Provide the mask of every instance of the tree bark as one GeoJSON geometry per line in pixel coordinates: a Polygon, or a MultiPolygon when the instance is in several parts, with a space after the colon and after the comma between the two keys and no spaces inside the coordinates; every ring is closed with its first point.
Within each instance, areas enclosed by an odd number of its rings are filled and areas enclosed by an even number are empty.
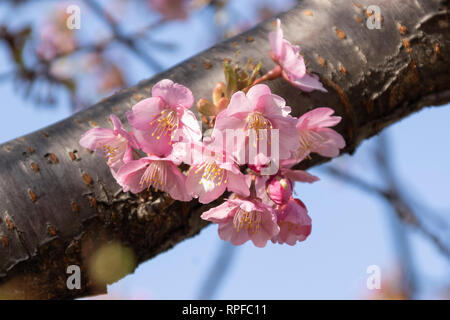
{"type": "MultiPolygon", "coordinates": [[[[217,204],[201,205],[195,200],[188,203],[172,201],[164,194],[151,192],[140,196],[122,192],[112,177],[104,161],[77,145],[80,135],[93,126],[110,127],[107,118],[113,112],[125,121],[125,114],[137,101],[150,95],[152,85],[163,78],[169,78],[190,88],[197,99],[201,97],[209,98],[214,82],[223,81],[222,65],[225,58],[231,58],[239,50],[238,60],[245,63],[248,58],[263,62],[263,73],[274,66],[268,55],[269,50],[268,33],[273,30],[272,19],[243,34],[221,43],[165,72],[105,99],[92,107],[58,123],[0,146],[0,298],[16,298],[59,299],[81,297],[105,292],[105,285],[97,285],[89,275],[88,261],[97,248],[106,243],[117,241],[133,250],[139,264],[170,248],[184,239],[195,235],[208,224],[200,219],[200,213],[217,204]],[[81,266],[81,289],[69,290],[66,286],[67,275],[66,270],[69,265],[81,266]]],[[[445,104],[450,100],[449,51],[449,1],[431,0],[392,1],[388,0],[340,1],[306,0],[295,8],[280,16],[286,39],[301,46],[309,70],[319,75],[329,92],[303,93],[280,79],[269,83],[273,92],[285,98],[297,117],[313,107],[326,106],[333,108],[344,119],[337,129],[348,143],[343,152],[352,153],[360,142],[374,135],[387,126],[426,106],[445,104]],[[370,29],[365,25],[370,14],[366,10],[372,4],[381,8],[381,29],[370,29]]],[[[315,157],[301,166],[307,168],[327,160],[315,157]]]]}

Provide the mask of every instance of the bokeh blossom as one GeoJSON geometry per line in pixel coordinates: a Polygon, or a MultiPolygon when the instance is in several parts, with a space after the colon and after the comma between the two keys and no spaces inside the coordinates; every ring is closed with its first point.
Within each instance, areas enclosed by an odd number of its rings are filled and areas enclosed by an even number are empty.
{"type": "Polygon", "coordinates": [[[164,19],[171,20],[183,20],[188,17],[189,9],[189,4],[190,0],[147,0],[149,7],[157,12],[162,15],[164,19]]]}

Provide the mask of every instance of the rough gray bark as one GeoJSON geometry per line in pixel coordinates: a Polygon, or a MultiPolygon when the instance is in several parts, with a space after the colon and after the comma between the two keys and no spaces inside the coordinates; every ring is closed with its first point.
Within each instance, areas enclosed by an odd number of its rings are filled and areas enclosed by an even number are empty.
{"type": "MultiPolygon", "coordinates": [[[[107,117],[112,111],[124,119],[124,112],[140,99],[149,96],[153,84],[163,78],[169,78],[190,87],[197,98],[210,96],[213,83],[223,80],[222,62],[240,49],[239,61],[261,60],[265,71],[274,66],[268,55],[269,46],[267,36],[272,29],[271,21],[266,21],[251,31],[219,44],[167,71],[102,101],[92,107],[50,127],[6,143],[0,146],[0,282],[0,297],[19,298],[72,298],[105,292],[105,286],[96,286],[89,277],[86,264],[90,255],[102,244],[115,239],[134,250],[139,264],[170,248],[184,239],[195,235],[207,224],[199,218],[200,213],[212,205],[202,206],[195,201],[188,203],[172,202],[164,195],[152,193],[141,197],[121,192],[103,161],[77,145],[80,135],[94,125],[108,127],[107,117]],[[72,264],[80,265],[82,270],[82,290],[68,290],[66,286],[66,267],[72,264]]],[[[305,0],[300,5],[281,16],[286,38],[300,45],[310,70],[318,74],[330,93],[317,92],[306,94],[279,80],[269,83],[275,93],[284,97],[297,116],[314,107],[327,106],[334,108],[344,121],[337,128],[348,142],[344,152],[352,153],[360,142],[376,134],[385,127],[426,106],[443,104],[450,101],[448,1],[432,0],[393,1],[389,0],[337,1],[305,0]],[[381,8],[382,29],[369,30],[365,24],[367,18],[365,8],[370,5],[377,5],[381,8]]],[[[309,167],[326,160],[314,158],[302,167],[309,167]]]]}

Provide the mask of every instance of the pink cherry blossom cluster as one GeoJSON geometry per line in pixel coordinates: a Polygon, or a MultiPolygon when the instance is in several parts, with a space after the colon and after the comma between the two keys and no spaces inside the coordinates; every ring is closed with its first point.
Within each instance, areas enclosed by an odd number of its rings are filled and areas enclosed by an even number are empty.
{"type": "MultiPolygon", "coordinates": [[[[228,190],[226,201],[202,214],[201,218],[219,224],[219,237],[238,246],[250,240],[258,247],[264,247],[269,239],[275,243],[294,245],[298,241],[306,240],[311,231],[311,219],[303,202],[293,197],[293,185],[295,181],[311,183],[319,179],[305,171],[291,168],[314,153],[327,157],[335,157],[346,144],[342,136],[331,128],[340,122],[341,117],[331,115],[335,112],[329,108],[316,108],[297,118],[290,115],[291,109],[282,97],[273,94],[268,86],[255,79],[250,86],[232,93],[226,105],[222,104],[214,118],[211,135],[203,137],[200,125],[191,109],[194,104],[194,97],[189,88],[165,78],[153,86],[151,97],[141,100],[126,114],[133,131],[126,131],[119,119],[113,114],[110,118],[114,129],[96,128],[87,131],[79,141],[83,147],[93,150],[105,158],[113,176],[126,192],[138,193],[150,188],[168,193],[175,200],[188,201],[196,197],[200,203],[209,203],[219,198],[228,190]],[[186,173],[180,170],[181,162],[190,166],[186,173]]],[[[271,54],[278,66],[280,76],[304,91],[324,90],[317,77],[308,74],[298,47],[283,39],[279,20],[276,32],[269,35],[272,46],[271,54]]]]}

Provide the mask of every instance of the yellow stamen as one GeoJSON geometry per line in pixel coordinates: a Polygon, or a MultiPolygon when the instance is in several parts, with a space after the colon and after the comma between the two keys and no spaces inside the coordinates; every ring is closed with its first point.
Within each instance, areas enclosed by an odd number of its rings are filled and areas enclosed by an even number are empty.
{"type": "Polygon", "coordinates": [[[261,130],[273,129],[272,123],[267,119],[264,116],[264,115],[259,112],[253,112],[247,116],[246,121],[247,136],[249,136],[250,132],[255,129],[256,139],[256,140],[254,144],[254,147],[256,147],[256,141],[259,141],[261,132],[258,131],[261,130]]]}
{"type": "Polygon", "coordinates": [[[116,161],[121,159],[126,150],[127,144],[127,142],[125,138],[119,135],[117,138],[104,145],[100,147],[102,151],[107,163],[109,166],[113,164],[116,161]]]}
{"type": "Polygon", "coordinates": [[[163,109],[159,115],[154,115],[155,119],[150,122],[151,126],[157,123],[157,124],[152,133],[151,136],[155,136],[158,141],[162,136],[171,135],[175,132],[178,127],[179,123],[177,114],[175,110],[169,109],[163,109]]]}
{"type": "Polygon", "coordinates": [[[218,186],[222,185],[222,183],[227,184],[226,174],[225,170],[219,167],[213,160],[209,162],[205,162],[201,165],[196,168],[194,174],[198,174],[202,171],[202,176],[198,184],[202,184],[207,191],[211,190],[218,186]]]}
{"type": "Polygon", "coordinates": [[[152,161],[148,166],[141,178],[139,182],[141,186],[145,186],[148,188],[152,187],[156,190],[164,190],[167,183],[167,169],[165,161],[152,161]]]}
{"type": "Polygon", "coordinates": [[[261,222],[262,222],[261,213],[258,211],[252,211],[248,212],[240,208],[239,208],[235,215],[233,219],[233,225],[236,231],[239,232],[244,229],[253,234],[259,233],[261,222]]]}

